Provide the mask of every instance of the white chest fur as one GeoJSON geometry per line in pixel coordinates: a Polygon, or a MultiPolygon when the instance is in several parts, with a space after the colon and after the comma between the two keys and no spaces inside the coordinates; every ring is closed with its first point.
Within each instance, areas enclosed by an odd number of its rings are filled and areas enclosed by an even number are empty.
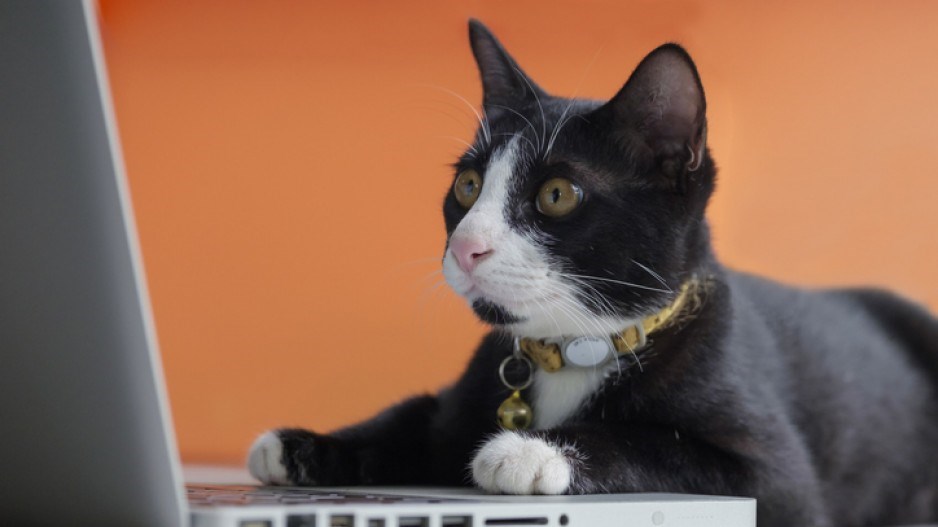
{"type": "Polygon", "coordinates": [[[560,425],[572,416],[596,393],[609,375],[619,370],[616,360],[605,365],[592,368],[567,368],[551,373],[538,369],[535,374],[532,390],[534,417],[533,429],[546,429],[560,425]]]}

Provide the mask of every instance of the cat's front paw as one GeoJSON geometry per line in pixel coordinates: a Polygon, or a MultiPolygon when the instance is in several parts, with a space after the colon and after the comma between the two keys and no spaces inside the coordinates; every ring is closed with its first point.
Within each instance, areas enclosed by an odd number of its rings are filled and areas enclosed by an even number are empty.
{"type": "Polygon", "coordinates": [[[332,436],[319,434],[299,428],[283,428],[267,432],[259,437],[250,449],[247,462],[249,471],[252,475],[264,484],[282,485],[321,485],[325,486],[352,485],[361,483],[357,456],[342,441],[332,436]]]}
{"type": "Polygon", "coordinates": [[[277,431],[271,430],[258,437],[250,448],[247,464],[250,474],[265,485],[288,485],[292,483],[288,475],[288,471],[284,461],[284,447],[277,431]]]}
{"type": "Polygon", "coordinates": [[[576,454],[571,447],[555,445],[536,436],[506,431],[493,437],[478,450],[471,463],[472,476],[476,485],[489,492],[513,494],[562,494],[570,490],[573,483],[576,454]]]}

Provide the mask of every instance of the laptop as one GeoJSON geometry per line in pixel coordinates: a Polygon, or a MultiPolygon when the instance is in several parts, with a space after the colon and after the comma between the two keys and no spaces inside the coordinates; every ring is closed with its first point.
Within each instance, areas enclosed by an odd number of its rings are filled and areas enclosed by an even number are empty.
{"type": "Polygon", "coordinates": [[[0,3],[0,354],[0,520],[7,525],[138,525],[142,526],[323,527],[643,526],[754,527],[755,499],[656,494],[532,497],[491,496],[472,489],[350,488],[303,488],[199,484],[186,487],[183,483],[131,207],[108,89],[94,6],[89,0],[8,0],[0,3]]]}

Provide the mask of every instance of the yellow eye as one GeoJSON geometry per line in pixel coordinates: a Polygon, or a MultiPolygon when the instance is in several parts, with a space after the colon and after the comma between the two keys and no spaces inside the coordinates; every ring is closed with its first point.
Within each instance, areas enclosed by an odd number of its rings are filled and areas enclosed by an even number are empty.
{"type": "Polygon", "coordinates": [[[460,205],[467,209],[475,203],[479,196],[482,185],[482,179],[475,170],[469,169],[459,173],[454,184],[454,194],[456,199],[460,205]]]}
{"type": "Polygon", "coordinates": [[[567,179],[563,178],[552,178],[545,183],[539,191],[536,200],[537,209],[543,214],[552,217],[560,217],[569,214],[581,203],[583,195],[580,188],[567,179]]]}

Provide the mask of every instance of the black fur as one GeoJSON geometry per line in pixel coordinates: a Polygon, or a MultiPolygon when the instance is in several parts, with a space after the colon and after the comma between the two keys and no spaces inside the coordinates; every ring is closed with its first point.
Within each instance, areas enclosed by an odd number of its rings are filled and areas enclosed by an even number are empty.
{"type": "Polygon", "coordinates": [[[472,308],[475,314],[484,322],[494,325],[506,325],[519,322],[523,319],[514,315],[500,305],[481,299],[473,301],[472,308]]]}
{"type": "MultiPolygon", "coordinates": [[[[507,205],[515,229],[537,228],[559,241],[548,246],[551,253],[581,274],[608,277],[653,287],[661,286],[635,260],[656,271],[673,290],[693,275],[712,279],[704,304],[694,318],[655,335],[640,370],[624,359],[622,376],[612,376],[582,410],[561,426],[531,433],[555,442],[573,441],[588,458],[581,463],[570,492],[662,491],[755,496],[758,500],[759,526],[859,526],[938,520],[938,322],[922,309],[886,292],[860,289],[815,291],[798,290],[724,268],[713,257],[704,210],[714,187],[715,167],[706,150],[705,99],[694,64],[682,48],[669,44],[652,51],[615,98],[605,103],[551,97],[528,78],[479,22],[470,23],[472,47],[482,72],[491,142],[480,130],[474,150],[460,158],[456,169],[474,168],[483,175],[491,152],[518,132],[526,136],[532,150],[521,170],[524,178],[507,205]],[[584,203],[568,217],[553,219],[536,214],[533,198],[541,182],[560,173],[584,189],[584,203]],[[566,118],[549,155],[535,147],[542,128],[550,132],[566,118]]],[[[483,341],[459,381],[439,394],[412,398],[364,423],[325,436],[298,430],[280,431],[289,478],[300,484],[467,484],[467,465],[481,442],[497,430],[494,411],[510,392],[499,382],[498,365],[513,349],[508,333],[496,327],[483,341]]],[[[623,316],[643,314],[668,303],[674,294],[607,283],[596,288],[623,316]]],[[[465,213],[450,193],[443,204],[447,230],[452,233],[465,213]]],[[[481,316],[493,323],[510,323],[510,312],[480,304],[481,316]]]]}

